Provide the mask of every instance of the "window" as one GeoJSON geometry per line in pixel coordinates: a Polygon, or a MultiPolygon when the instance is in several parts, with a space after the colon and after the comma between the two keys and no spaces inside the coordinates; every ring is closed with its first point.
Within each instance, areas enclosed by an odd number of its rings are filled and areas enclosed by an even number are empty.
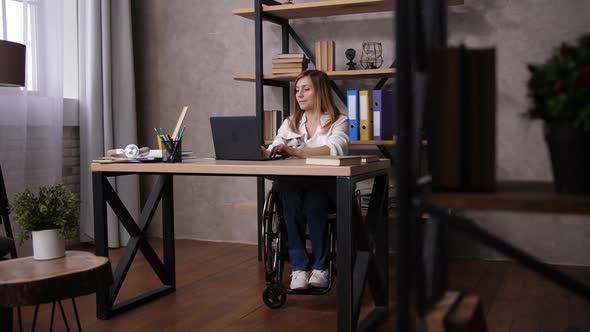
{"type": "MultiPolygon", "coordinates": [[[[1,35],[2,39],[28,45],[27,41],[32,40],[31,32],[34,30],[30,28],[33,21],[31,15],[34,15],[34,2],[25,0],[0,0],[0,7],[1,35]]],[[[34,47],[29,46],[27,49],[28,54],[27,59],[27,75],[26,82],[28,90],[38,90],[38,82],[36,78],[35,69],[33,65],[34,53],[34,47]]]]}
{"type": "Polygon", "coordinates": [[[78,99],[78,36],[77,13],[77,0],[64,0],[64,80],[64,97],[71,99],[78,99]]]}
{"type": "MultiPolygon", "coordinates": [[[[40,20],[38,11],[40,2],[49,0],[0,0],[0,39],[27,44],[27,89],[31,91],[39,91],[41,84],[39,77],[38,58],[38,50],[41,42],[36,32],[40,30],[35,26],[40,20]]],[[[63,40],[64,50],[63,54],[64,76],[64,98],[78,99],[78,55],[77,26],[77,0],[63,0],[63,34],[64,32],[63,40]]]]}

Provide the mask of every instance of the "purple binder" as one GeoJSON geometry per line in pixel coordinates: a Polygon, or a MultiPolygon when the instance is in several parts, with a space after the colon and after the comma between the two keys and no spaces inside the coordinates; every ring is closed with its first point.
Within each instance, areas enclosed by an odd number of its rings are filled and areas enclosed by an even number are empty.
{"type": "Polygon", "coordinates": [[[394,121],[395,117],[395,91],[387,90],[373,90],[373,130],[374,128],[373,137],[374,140],[392,140],[395,133],[395,125],[394,121]]]}

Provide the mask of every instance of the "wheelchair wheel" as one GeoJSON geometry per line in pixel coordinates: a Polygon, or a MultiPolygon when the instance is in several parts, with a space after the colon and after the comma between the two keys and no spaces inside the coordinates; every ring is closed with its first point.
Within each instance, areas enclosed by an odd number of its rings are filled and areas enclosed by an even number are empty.
{"type": "Polygon", "coordinates": [[[263,213],[262,233],[263,245],[263,261],[265,268],[267,285],[280,285],[282,276],[282,272],[283,262],[281,258],[285,234],[281,230],[281,226],[277,210],[278,198],[276,192],[271,190],[268,194],[265,203],[263,213]]]}
{"type": "Polygon", "coordinates": [[[263,301],[269,308],[273,309],[277,309],[281,307],[285,304],[287,296],[286,290],[280,285],[270,285],[265,288],[263,295],[263,301]]]}

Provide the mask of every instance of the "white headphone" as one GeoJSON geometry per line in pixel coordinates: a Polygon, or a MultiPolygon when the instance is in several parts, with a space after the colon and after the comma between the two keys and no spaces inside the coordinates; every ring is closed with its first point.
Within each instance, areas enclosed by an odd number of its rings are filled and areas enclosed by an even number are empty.
{"type": "Polygon", "coordinates": [[[139,156],[140,152],[140,150],[138,146],[134,144],[128,144],[124,149],[124,153],[127,158],[136,158],[139,156]]]}

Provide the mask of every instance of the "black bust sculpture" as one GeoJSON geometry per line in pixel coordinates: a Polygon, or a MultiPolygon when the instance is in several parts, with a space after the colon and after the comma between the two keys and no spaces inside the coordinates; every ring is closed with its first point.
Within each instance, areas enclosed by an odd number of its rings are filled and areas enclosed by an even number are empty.
{"type": "Polygon", "coordinates": [[[356,52],[354,49],[350,48],[345,51],[345,54],[346,58],[350,61],[346,64],[348,65],[348,70],[353,70],[357,69],[355,67],[356,64],[353,60],[356,54],[356,52]]]}

